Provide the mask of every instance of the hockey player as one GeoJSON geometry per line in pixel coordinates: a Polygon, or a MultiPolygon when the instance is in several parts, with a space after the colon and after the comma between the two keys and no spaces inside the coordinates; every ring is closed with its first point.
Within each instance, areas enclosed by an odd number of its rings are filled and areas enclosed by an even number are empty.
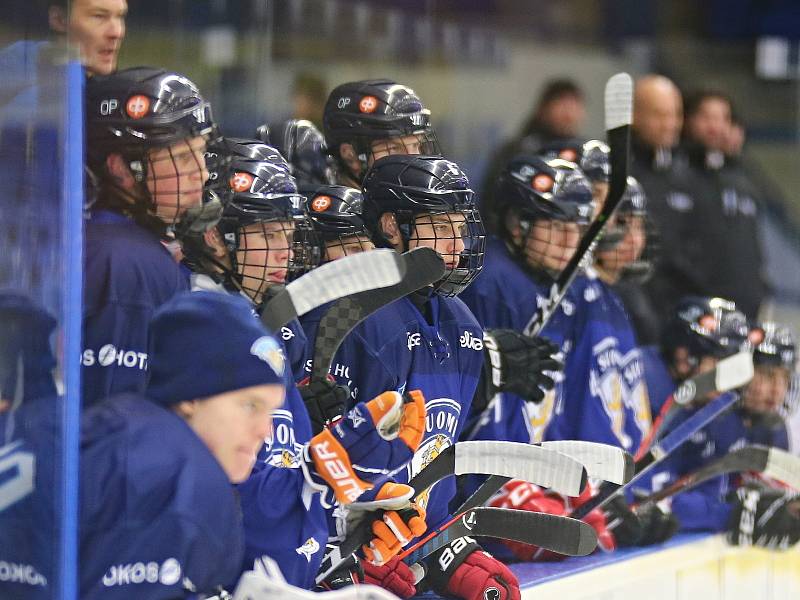
{"type": "Polygon", "coordinates": [[[337,164],[339,184],[359,188],[367,170],[378,158],[392,154],[441,155],[436,135],[430,121],[430,112],[411,88],[385,79],[352,82],[341,84],[331,91],[324,109],[323,126],[327,145],[337,164]]]}
{"type": "Polygon", "coordinates": [[[143,66],[88,80],[86,96],[88,167],[98,191],[86,223],[82,376],[84,403],[91,405],[112,393],[142,390],[148,367],[147,324],[154,310],[178,292],[188,289],[189,283],[163,244],[170,236],[170,230],[200,210],[207,173],[203,156],[207,139],[213,128],[209,106],[192,82],[179,74],[143,66]]]}
{"type": "Polygon", "coordinates": [[[265,143],[274,146],[286,159],[299,186],[334,184],[336,180],[333,160],[328,151],[324,137],[311,121],[300,119],[291,119],[277,124],[259,126],[256,131],[256,137],[265,143]]]}
{"type": "Polygon", "coordinates": [[[232,484],[246,480],[264,439],[271,429],[271,412],[284,401],[284,361],[277,342],[253,318],[247,302],[229,295],[206,293],[180,294],[156,311],[150,326],[150,351],[154,357],[147,395],[123,394],[89,409],[82,417],[80,532],[81,598],[184,598],[195,592],[208,593],[235,582],[241,569],[243,548],[241,516],[232,484]]]}
{"type": "Polygon", "coordinates": [[[595,218],[602,208],[609,190],[610,167],[610,150],[607,144],[600,140],[589,140],[585,142],[578,140],[562,140],[552,142],[544,146],[539,153],[543,157],[548,160],[558,158],[577,164],[591,185],[595,209],[595,218]]]}
{"type": "MultiPolygon", "coordinates": [[[[547,160],[533,156],[518,156],[508,164],[499,181],[495,199],[500,219],[500,237],[491,239],[488,246],[485,271],[477,281],[461,295],[485,329],[504,328],[527,334],[537,306],[545,302],[554,279],[566,265],[577,248],[582,230],[588,224],[593,211],[591,191],[587,180],[574,164],[558,159],[547,160]]],[[[489,414],[480,406],[474,407],[475,419],[481,419],[472,426],[472,437],[523,442],[537,442],[543,440],[557,401],[561,395],[562,383],[558,382],[546,395],[531,388],[527,396],[504,393],[493,400],[489,414]]],[[[574,300],[566,297],[541,334],[568,356],[573,344],[574,300]]],[[[557,363],[550,361],[549,370],[558,371],[557,363]]]]}

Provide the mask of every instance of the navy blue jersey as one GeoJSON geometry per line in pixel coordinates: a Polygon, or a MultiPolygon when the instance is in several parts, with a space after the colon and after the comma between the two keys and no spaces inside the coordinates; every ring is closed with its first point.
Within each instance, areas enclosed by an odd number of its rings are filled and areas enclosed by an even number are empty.
{"type": "MultiPolygon", "coordinates": [[[[491,238],[487,246],[483,271],[473,283],[459,296],[468,306],[484,329],[505,328],[523,332],[528,332],[537,307],[544,304],[549,294],[548,285],[533,278],[513,257],[503,242],[496,238],[491,238]]],[[[472,438],[524,442],[538,442],[544,440],[545,432],[552,418],[555,406],[563,391],[563,380],[559,374],[554,374],[557,382],[554,390],[547,393],[540,404],[528,402],[513,394],[505,393],[499,394],[493,404],[493,411],[485,416],[472,438]]],[[[560,346],[563,353],[568,354],[573,343],[575,305],[570,297],[566,297],[540,334],[560,346]]],[[[472,415],[467,432],[474,428],[473,421],[477,421],[480,415],[472,415]]]]}
{"type": "Polygon", "coordinates": [[[189,289],[189,283],[179,266],[157,237],[128,218],[109,211],[98,211],[86,222],[84,262],[82,383],[84,406],[89,406],[110,395],[122,392],[141,392],[146,382],[148,351],[148,324],[155,310],[176,294],[189,289]]]}
{"type": "Polygon", "coordinates": [[[188,596],[188,591],[212,591],[216,585],[228,586],[236,582],[241,569],[244,543],[241,514],[235,492],[222,468],[204,443],[178,415],[138,395],[122,395],[95,406],[84,413],[81,424],[80,517],[79,525],[80,597],[84,599],[136,598],[145,600],[188,596]]]}
{"type": "Polygon", "coordinates": [[[669,396],[671,396],[677,387],[677,383],[673,379],[659,350],[656,346],[644,346],[640,350],[651,408],[651,414],[658,415],[663,405],[669,396]]]}
{"type": "Polygon", "coordinates": [[[564,392],[547,435],[549,439],[584,440],[615,445],[634,453],[651,425],[650,409],[641,361],[633,330],[621,301],[611,289],[597,277],[592,269],[586,275],[577,277],[571,289],[571,296],[576,303],[574,332],[575,342],[566,362],[564,392]]]}
{"type": "Polygon", "coordinates": [[[54,552],[60,533],[57,521],[58,494],[53,491],[59,489],[61,481],[59,403],[61,399],[54,395],[24,401],[17,409],[0,414],[0,563],[6,565],[4,574],[0,578],[0,598],[15,598],[35,600],[51,600],[59,586],[54,579],[57,573],[54,552]]]}

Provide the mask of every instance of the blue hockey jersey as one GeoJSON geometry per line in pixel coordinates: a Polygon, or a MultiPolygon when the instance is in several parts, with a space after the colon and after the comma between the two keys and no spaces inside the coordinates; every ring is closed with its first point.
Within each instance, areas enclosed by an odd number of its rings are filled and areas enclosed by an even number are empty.
{"type": "Polygon", "coordinates": [[[548,432],[548,439],[571,439],[599,442],[618,446],[630,452],[635,452],[651,424],[650,408],[641,360],[632,327],[621,301],[608,285],[599,279],[592,268],[585,275],[577,277],[571,289],[571,296],[576,302],[574,331],[575,343],[566,361],[564,393],[556,409],[556,415],[548,432]]]}
{"type": "MultiPolygon", "coordinates": [[[[473,283],[459,296],[468,306],[484,329],[505,328],[524,332],[528,331],[537,307],[545,304],[549,291],[547,284],[538,281],[515,260],[503,242],[495,237],[488,241],[483,270],[473,283]]],[[[472,415],[467,430],[467,434],[475,430],[470,439],[503,440],[521,442],[538,442],[543,440],[557,403],[563,392],[563,381],[559,373],[554,375],[557,381],[555,389],[545,395],[545,399],[539,404],[528,402],[513,394],[507,393],[498,394],[491,413],[484,415],[480,423],[476,422],[482,415],[472,415]]],[[[573,344],[575,309],[574,301],[568,296],[563,301],[540,335],[549,339],[560,346],[562,353],[568,355],[573,344]]]]}
{"type": "Polygon", "coordinates": [[[109,211],[96,211],[86,223],[84,262],[82,382],[84,406],[90,406],[110,395],[122,392],[141,392],[145,386],[148,364],[148,324],[155,310],[176,294],[189,289],[189,283],[179,266],[157,237],[125,216],[109,211]]]}
{"type": "Polygon", "coordinates": [[[235,584],[242,565],[243,535],[241,514],[235,492],[222,468],[204,443],[178,415],[138,395],[121,395],[89,409],[82,417],[79,538],[80,578],[80,598],[136,598],[140,600],[188,597],[191,592],[212,591],[215,587],[235,584]]]}

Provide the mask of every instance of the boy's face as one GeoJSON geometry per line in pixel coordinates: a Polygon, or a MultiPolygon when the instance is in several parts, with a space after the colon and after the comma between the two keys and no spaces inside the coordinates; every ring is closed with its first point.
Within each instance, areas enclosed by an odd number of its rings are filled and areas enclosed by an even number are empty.
{"type": "Polygon", "coordinates": [[[254,386],[220,394],[204,399],[181,403],[177,408],[177,412],[187,421],[189,425],[208,447],[219,463],[232,483],[239,483],[247,479],[255,462],[258,453],[272,429],[272,412],[283,404],[285,392],[284,386],[276,384],[254,386]]]}
{"type": "Polygon", "coordinates": [[[759,365],[755,368],[754,377],[743,392],[743,401],[745,409],[754,414],[766,414],[776,412],[781,406],[788,392],[790,381],[790,374],[787,369],[779,366],[759,365]]]}
{"type": "Polygon", "coordinates": [[[636,261],[641,255],[646,243],[646,235],[643,217],[632,215],[618,215],[612,219],[613,225],[624,231],[623,237],[618,244],[609,250],[597,252],[597,261],[605,271],[617,275],[626,266],[636,261]]]}
{"type": "Polygon", "coordinates": [[[147,175],[145,183],[156,208],[156,215],[166,223],[173,223],[190,208],[199,205],[202,200],[204,185],[209,176],[205,163],[206,140],[202,135],[175,143],[168,147],[149,151],[147,157],[147,175]]]}
{"type": "Polygon", "coordinates": [[[539,219],[534,222],[528,234],[525,238],[523,250],[526,260],[531,267],[548,271],[552,273],[560,273],[568,263],[577,249],[581,236],[581,227],[576,223],[553,220],[545,220],[539,219]]]}
{"type": "Polygon", "coordinates": [[[255,304],[260,304],[264,293],[270,285],[285,283],[293,253],[292,249],[294,229],[294,223],[290,221],[270,221],[250,224],[240,230],[239,244],[236,254],[239,273],[242,279],[242,286],[255,304]]]}
{"type": "Polygon", "coordinates": [[[467,224],[464,215],[457,213],[427,214],[417,215],[414,220],[411,235],[409,241],[409,250],[419,247],[427,247],[431,248],[441,255],[447,268],[451,270],[457,267],[461,259],[461,255],[465,249],[464,237],[466,233],[467,224]]]}
{"type": "Polygon", "coordinates": [[[341,238],[340,240],[331,240],[325,242],[325,255],[324,260],[328,262],[345,257],[374,249],[374,245],[370,239],[363,235],[355,235],[341,238]]]}

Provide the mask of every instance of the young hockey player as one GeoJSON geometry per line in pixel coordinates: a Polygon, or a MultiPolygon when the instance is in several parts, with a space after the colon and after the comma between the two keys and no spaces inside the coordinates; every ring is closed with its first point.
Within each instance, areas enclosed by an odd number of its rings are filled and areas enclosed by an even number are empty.
{"type": "MultiPolygon", "coordinates": [[[[280,162],[247,159],[225,152],[252,153],[253,145],[236,143],[234,149],[229,142],[225,151],[216,149],[227,164],[217,187],[223,197],[225,209],[218,225],[203,236],[206,247],[197,245],[187,246],[190,260],[197,269],[222,282],[222,291],[238,292],[262,310],[265,296],[285,282],[287,272],[294,268],[293,237],[296,225],[303,226],[307,219],[304,212],[305,199],[299,195],[293,179],[280,162]]],[[[254,560],[265,554],[276,560],[290,583],[307,588],[312,587],[328,536],[326,516],[318,491],[335,493],[335,487],[315,483],[304,469],[304,449],[322,429],[313,431],[303,401],[294,385],[294,378],[289,374],[286,379],[287,393],[286,403],[274,412],[273,432],[269,436],[250,477],[239,486],[245,529],[245,567],[250,568],[254,560]]],[[[305,338],[296,322],[283,327],[281,351],[286,353],[299,370],[305,351],[305,338]]],[[[370,465],[387,471],[400,466],[408,459],[396,458],[374,448],[375,455],[384,462],[367,461],[370,465]]],[[[416,409],[424,410],[421,399],[416,409]]]]}
{"type": "Polygon", "coordinates": [[[430,112],[411,88],[390,80],[381,79],[343,83],[331,91],[324,109],[323,127],[328,148],[337,163],[339,183],[358,188],[363,180],[367,169],[378,159],[384,156],[397,154],[426,155],[440,155],[439,145],[430,120],[430,112]]]}
{"type": "Polygon", "coordinates": [[[213,128],[209,106],[192,82],[178,74],[154,68],[142,67],[88,79],[86,95],[88,165],[96,191],[85,231],[85,268],[82,370],[83,398],[87,407],[112,393],[142,390],[149,365],[147,350],[147,324],[154,310],[174,295],[189,288],[188,281],[164,245],[173,227],[192,218],[202,209],[203,186],[208,176],[203,156],[207,138],[213,128]]]}
{"type": "MultiPolygon", "coordinates": [[[[498,210],[500,237],[491,239],[488,245],[485,272],[461,296],[485,329],[504,328],[527,334],[537,307],[547,301],[551,284],[575,252],[583,229],[589,223],[593,210],[591,191],[587,180],[574,164],[558,159],[547,160],[533,156],[518,156],[509,163],[500,178],[495,199],[498,210]]],[[[552,387],[552,381],[539,377],[530,381],[527,396],[503,392],[492,401],[490,413],[486,413],[485,405],[473,407],[474,416],[468,432],[473,438],[537,443],[543,439],[562,389],[562,381],[546,393],[538,390],[537,382],[552,387]]],[[[567,356],[574,342],[572,333],[575,316],[575,302],[567,296],[540,335],[556,345],[543,345],[540,359],[558,348],[567,356]]],[[[558,371],[558,363],[550,360],[543,370],[558,371]]]]}

